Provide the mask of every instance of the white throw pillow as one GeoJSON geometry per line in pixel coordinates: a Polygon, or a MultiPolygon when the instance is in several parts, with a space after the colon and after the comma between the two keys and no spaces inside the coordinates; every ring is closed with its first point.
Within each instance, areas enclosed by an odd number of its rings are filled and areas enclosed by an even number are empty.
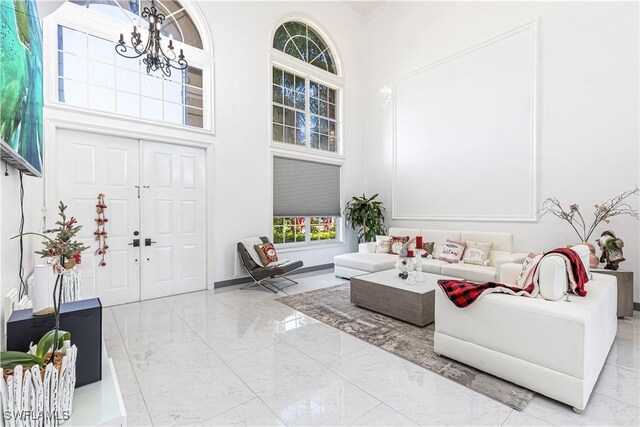
{"type": "Polygon", "coordinates": [[[389,253],[389,252],[391,245],[391,237],[389,236],[376,236],[376,248],[375,253],[389,253]]]}
{"type": "Polygon", "coordinates": [[[462,258],[465,248],[465,243],[453,241],[448,238],[445,243],[442,251],[438,257],[439,261],[440,259],[449,263],[458,263],[462,258]]]}
{"type": "Polygon", "coordinates": [[[462,259],[464,263],[478,265],[487,266],[489,262],[489,255],[492,247],[492,243],[470,241],[466,241],[466,248],[462,259]]]}

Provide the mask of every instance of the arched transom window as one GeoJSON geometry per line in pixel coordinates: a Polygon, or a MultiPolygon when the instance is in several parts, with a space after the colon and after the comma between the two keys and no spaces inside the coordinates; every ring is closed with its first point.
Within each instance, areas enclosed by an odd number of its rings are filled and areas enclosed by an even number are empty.
{"type": "Polygon", "coordinates": [[[273,41],[273,47],[278,50],[333,74],[337,74],[335,62],[331,52],[328,46],[315,30],[311,28],[305,23],[294,21],[283,23],[276,31],[273,41]]]}
{"type": "MultiPolygon", "coordinates": [[[[114,48],[120,33],[128,34],[134,25],[143,28],[147,27],[146,20],[140,16],[144,8],[151,6],[151,0],[70,0],[52,16],[55,26],[47,36],[57,38],[57,51],[48,53],[57,55],[57,95],[54,102],[68,106],[118,115],[129,118],[212,130],[212,91],[206,89],[212,86],[211,68],[213,61],[211,54],[203,49],[203,39],[192,18],[179,1],[155,0],[155,7],[166,17],[161,30],[162,37],[165,43],[171,37],[179,49],[183,49],[190,65],[186,71],[175,71],[168,77],[159,72],[148,73],[140,58],[130,59],[117,55],[114,48]]],[[[142,31],[144,41],[148,36],[142,31]]]]}

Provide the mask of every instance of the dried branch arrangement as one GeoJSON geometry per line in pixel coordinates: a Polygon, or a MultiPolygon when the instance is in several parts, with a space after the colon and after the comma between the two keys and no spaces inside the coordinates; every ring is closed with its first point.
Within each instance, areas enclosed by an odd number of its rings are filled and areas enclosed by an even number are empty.
{"type": "Polygon", "coordinates": [[[602,222],[609,223],[612,218],[617,216],[628,215],[640,221],[640,211],[633,208],[626,201],[630,196],[640,196],[640,189],[637,187],[631,190],[626,191],[621,194],[594,206],[594,221],[588,226],[577,204],[571,204],[567,210],[563,207],[558,199],[554,197],[548,198],[544,201],[543,205],[539,212],[541,217],[547,214],[551,214],[569,223],[582,242],[587,242],[597,227],[602,222]]]}

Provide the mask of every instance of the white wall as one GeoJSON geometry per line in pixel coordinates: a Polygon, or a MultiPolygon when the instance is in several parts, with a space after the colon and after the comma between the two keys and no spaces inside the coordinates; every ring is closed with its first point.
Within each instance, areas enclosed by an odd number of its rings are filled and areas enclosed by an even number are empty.
{"type": "MultiPolygon", "coordinates": [[[[364,29],[360,17],[345,5],[338,2],[207,2],[198,4],[207,19],[212,32],[215,51],[216,108],[215,169],[214,207],[215,281],[235,278],[236,246],[239,239],[253,235],[269,235],[272,222],[271,213],[271,188],[269,134],[271,102],[270,61],[269,53],[273,31],[282,17],[308,17],[326,31],[335,45],[342,60],[345,81],[344,94],[344,148],[346,161],[343,169],[345,197],[360,193],[363,186],[363,151],[364,89],[361,77],[365,72],[362,66],[364,39],[364,29]]],[[[280,254],[289,259],[302,259],[307,266],[331,263],[335,254],[355,251],[355,238],[352,232],[344,236],[348,245],[324,249],[304,250],[280,254]]]]}
{"type": "MultiPolygon", "coordinates": [[[[593,205],[639,184],[639,82],[638,2],[590,2],[424,2],[384,3],[367,21],[367,102],[365,139],[366,143],[366,191],[381,193],[387,205],[391,203],[392,153],[392,105],[385,106],[380,89],[393,87],[394,80],[418,69],[534,19],[540,18],[541,46],[539,167],[538,171],[539,205],[545,197],[556,196],[567,205],[576,201],[590,217],[593,205]]],[[[420,226],[445,229],[508,231],[514,233],[516,247],[521,250],[543,250],[573,242],[577,239],[570,227],[554,217],[544,217],[537,223],[422,221],[389,221],[396,226],[420,226]]],[[[635,272],[635,301],[640,301],[639,222],[627,217],[620,217],[598,228],[591,242],[604,230],[612,228],[625,242],[625,260],[621,267],[635,272]]],[[[430,185],[429,170],[425,170],[410,186],[430,185]]],[[[432,203],[447,203],[447,200],[433,200],[432,203]]],[[[638,209],[637,198],[630,203],[638,209]]]]}

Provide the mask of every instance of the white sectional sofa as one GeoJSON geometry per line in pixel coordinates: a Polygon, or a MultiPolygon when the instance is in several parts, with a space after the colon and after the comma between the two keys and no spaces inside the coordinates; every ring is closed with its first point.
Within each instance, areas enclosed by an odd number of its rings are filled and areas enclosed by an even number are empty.
{"type": "MultiPolygon", "coordinates": [[[[408,236],[412,238],[419,235],[423,236],[424,242],[434,242],[434,254],[436,258],[443,249],[443,244],[447,239],[464,242],[468,241],[487,242],[493,243],[490,254],[488,266],[483,266],[460,263],[451,264],[437,259],[423,259],[422,271],[481,282],[499,280],[500,266],[506,263],[522,263],[527,253],[514,253],[513,242],[513,237],[512,233],[488,232],[460,231],[450,231],[423,229],[399,228],[390,228],[388,235],[393,236],[408,236]]],[[[334,271],[336,276],[344,278],[350,278],[354,276],[394,268],[399,256],[382,253],[375,253],[376,244],[372,242],[360,244],[358,253],[345,254],[334,257],[334,271]]]]}
{"type": "MultiPolygon", "coordinates": [[[[586,286],[587,296],[581,297],[571,294],[569,303],[562,296],[568,287],[565,262],[559,257],[549,256],[540,263],[540,285],[541,295],[537,298],[519,297],[501,294],[487,294],[467,308],[458,308],[446,297],[440,288],[436,288],[434,351],[572,406],[577,413],[585,408],[616,335],[617,323],[617,285],[615,276],[593,274],[586,286]]],[[[501,267],[501,282],[514,284],[522,266],[518,264],[506,264],[501,267]]],[[[588,259],[588,249],[584,248],[584,258],[588,259]]]]}

